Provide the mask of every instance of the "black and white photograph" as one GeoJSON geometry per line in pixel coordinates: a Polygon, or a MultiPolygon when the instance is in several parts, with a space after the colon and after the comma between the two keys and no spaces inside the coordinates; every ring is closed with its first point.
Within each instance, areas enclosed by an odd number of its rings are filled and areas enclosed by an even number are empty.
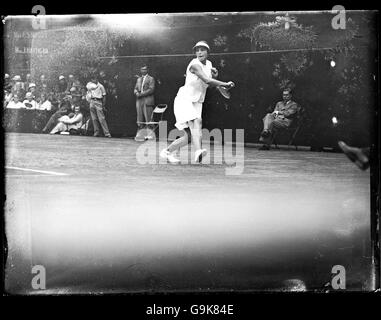
{"type": "MultiPolygon", "coordinates": [[[[270,293],[306,292],[310,293],[373,292],[379,289],[379,220],[377,209],[379,190],[379,77],[378,10],[348,10],[340,4],[320,11],[275,11],[67,14],[49,14],[49,8],[36,4],[29,15],[3,15],[3,109],[2,116],[4,151],[4,291],[9,295],[78,295],[265,292],[270,293]]],[[[176,316],[213,314],[234,315],[234,305],[220,305],[168,309],[155,305],[144,310],[144,314],[176,316]]]]}

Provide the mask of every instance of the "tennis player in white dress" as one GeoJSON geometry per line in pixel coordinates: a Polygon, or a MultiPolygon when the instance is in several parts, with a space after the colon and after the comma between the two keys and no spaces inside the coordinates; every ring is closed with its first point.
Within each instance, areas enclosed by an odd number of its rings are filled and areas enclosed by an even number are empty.
{"type": "Polygon", "coordinates": [[[174,112],[176,120],[175,126],[180,130],[184,130],[184,135],[173,142],[165,149],[161,151],[160,156],[167,159],[171,163],[178,163],[181,161],[175,156],[175,152],[182,147],[193,141],[195,148],[195,162],[200,163],[203,157],[207,154],[207,150],[201,148],[202,134],[202,105],[204,101],[207,88],[221,86],[227,88],[235,87],[233,82],[223,82],[215,79],[218,75],[217,69],[213,68],[212,63],[207,58],[210,51],[209,45],[204,41],[199,41],[193,48],[196,57],[189,64],[186,70],[186,78],[184,86],[181,86],[174,101],[174,112]]]}

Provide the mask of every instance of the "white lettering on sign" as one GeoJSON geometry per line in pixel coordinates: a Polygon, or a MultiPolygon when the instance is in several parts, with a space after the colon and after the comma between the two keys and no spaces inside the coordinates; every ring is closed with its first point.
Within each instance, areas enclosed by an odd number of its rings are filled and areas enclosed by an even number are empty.
{"type": "Polygon", "coordinates": [[[36,48],[22,47],[24,48],[15,47],[15,53],[20,54],[49,54],[49,52],[48,48],[36,48]]]}

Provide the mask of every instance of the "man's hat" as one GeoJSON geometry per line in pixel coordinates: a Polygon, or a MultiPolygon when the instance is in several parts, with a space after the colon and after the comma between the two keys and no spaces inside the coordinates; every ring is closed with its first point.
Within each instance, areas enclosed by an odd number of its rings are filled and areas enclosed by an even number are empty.
{"type": "Polygon", "coordinates": [[[199,41],[199,43],[198,41],[194,47],[193,46],[193,51],[198,47],[204,47],[208,49],[208,51],[210,51],[210,47],[209,46],[206,42],[207,41],[199,41]]]}
{"type": "Polygon", "coordinates": [[[5,73],[4,79],[5,78],[6,79],[10,78],[9,74],[5,73]]]}
{"type": "Polygon", "coordinates": [[[59,76],[59,80],[65,79],[65,76],[61,75],[59,76]]]}
{"type": "Polygon", "coordinates": [[[21,81],[21,76],[19,75],[15,75],[17,76],[14,76],[12,80],[17,81],[21,81]]]}
{"type": "Polygon", "coordinates": [[[32,87],[36,87],[36,84],[32,83],[30,83],[28,87],[28,89],[32,87]]]}

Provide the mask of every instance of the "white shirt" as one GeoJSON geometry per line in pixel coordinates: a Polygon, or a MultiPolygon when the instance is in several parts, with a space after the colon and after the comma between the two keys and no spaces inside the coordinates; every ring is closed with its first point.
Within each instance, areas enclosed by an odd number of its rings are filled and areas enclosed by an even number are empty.
{"type": "Polygon", "coordinates": [[[207,59],[205,65],[196,58],[194,58],[189,64],[187,68],[186,74],[186,78],[184,86],[179,89],[178,96],[181,96],[183,98],[188,99],[193,102],[197,102],[201,103],[204,102],[206,91],[209,86],[196,75],[190,71],[190,67],[196,64],[200,65],[202,69],[206,76],[212,78],[212,63],[207,59]]]}
{"type": "Polygon", "coordinates": [[[51,102],[48,100],[45,101],[45,102],[38,104],[36,109],[41,110],[45,110],[50,111],[52,107],[51,102]]]}
{"type": "Polygon", "coordinates": [[[99,99],[104,98],[102,97],[106,95],[106,92],[104,86],[100,83],[95,84],[91,82],[90,81],[87,85],[88,93],[90,93],[91,97],[91,98],[95,98],[99,99]]]}
{"type": "Polygon", "coordinates": [[[21,109],[25,108],[25,106],[22,102],[18,101],[16,104],[13,100],[11,101],[7,104],[6,108],[13,109],[21,109]]]}
{"type": "Polygon", "coordinates": [[[74,128],[78,129],[82,127],[83,122],[83,117],[82,113],[77,113],[79,114],[75,114],[72,118],[68,118],[68,116],[64,116],[58,119],[60,120],[64,120],[66,125],[68,126],[68,129],[74,128]]]}
{"type": "Polygon", "coordinates": [[[9,104],[7,103],[11,102],[13,95],[12,93],[8,93],[4,95],[4,99],[6,104],[9,104]]]}
{"type": "Polygon", "coordinates": [[[30,101],[26,99],[26,100],[23,101],[24,107],[27,109],[36,109],[37,107],[37,102],[34,100],[30,101]],[[30,104],[33,106],[29,107],[25,104],[30,104]]]}

